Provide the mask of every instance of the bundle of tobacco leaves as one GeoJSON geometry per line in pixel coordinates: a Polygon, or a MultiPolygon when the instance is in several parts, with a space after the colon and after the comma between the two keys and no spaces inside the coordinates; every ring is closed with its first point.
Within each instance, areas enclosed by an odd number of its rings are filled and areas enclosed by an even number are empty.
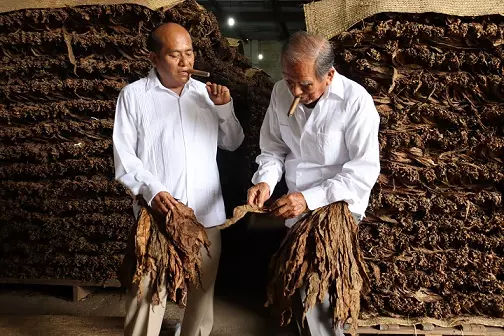
{"type": "Polygon", "coordinates": [[[504,209],[502,203],[504,185],[504,16],[458,17],[432,13],[415,14],[383,13],[368,18],[331,40],[335,53],[338,72],[362,84],[372,95],[381,118],[380,134],[381,175],[372,193],[367,216],[360,225],[359,238],[371,277],[371,294],[363,298],[363,318],[376,316],[448,318],[463,315],[504,318],[504,209]]]}
{"type": "Polygon", "coordinates": [[[170,9],[151,10],[134,4],[81,6],[52,9],[27,9],[0,14],[0,209],[0,277],[73,279],[99,282],[115,278],[125,252],[126,241],[135,221],[131,209],[132,200],[127,191],[114,180],[112,133],[117,95],[124,86],[147,75],[151,67],[146,46],[147,36],[152,28],[164,22],[176,22],[187,28],[192,35],[196,57],[195,68],[211,72],[210,80],[229,87],[237,116],[243,126],[246,138],[241,148],[234,152],[219,152],[219,164],[226,207],[231,209],[245,198],[250,179],[255,169],[254,159],[258,152],[259,129],[269,102],[272,84],[265,72],[251,68],[251,62],[236,51],[220,33],[217,18],[192,0],[188,0],[170,9]]]}
{"type": "Polygon", "coordinates": [[[358,241],[358,226],[345,202],[338,202],[316,209],[308,214],[294,225],[289,231],[278,250],[272,258],[270,266],[271,276],[267,291],[268,298],[267,305],[271,304],[281,314],[281,325],[288,324],[292,318],[293,295],[301,288],[305,288],[306,296],[304,302],[303,321],[308,310],[328,296],[333,314],[333,321],[335,326],[352,318],[352,326],[356,331],[360,308],[360,296],[369,292],[369,282],[358,241]]]}
{"type": "MultiPolygon", "coordinates": [[[[129,288],[132,283],[137,284],[139,289],[143,288],[143,281],[149,281],[149,288],[152,293],[152,301],[156,306],[160,302],[159,295],[165,288],[168,299],[181,305],[185,304],[188,285],[200,286],[200,273],[202,258],[201,252],[203,248],[209,253],[208,249],[210,245],[205,229],[197,220],[192,209],[179,202],[174,210],[170,210],[165,218],[155,213],[148,207],[143,205],[140,210],[137,222],[135,237],[135,253],[136,260],[125,259],[125,263],[134,263],[134,265],[123,265],[129,269],[135,269],[132,282],[127,279],[123,286],[129,288]]],[[[139,291],[138,298],[147,294],[139,291]]]]}

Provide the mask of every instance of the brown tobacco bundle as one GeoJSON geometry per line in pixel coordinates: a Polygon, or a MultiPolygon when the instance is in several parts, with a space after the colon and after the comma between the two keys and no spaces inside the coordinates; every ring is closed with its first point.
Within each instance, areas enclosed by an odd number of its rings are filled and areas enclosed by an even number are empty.
{"type": "Polygon", "coordinates": [[[504,228],[503,224],[504,159],[504,16],[460,17],[436,14],[381,13],[366,19],[331,39],[336,57],[335,64],[338,72],[364,85],[372,95],[381,119],[379,133],[381,174],[371,196],[366,218],[359,226],[359,240],[367,263],[369,274],[373,274],[371,293],[363,299],[361,319],[380,316],[395,317],[426,317],[448,319],[462,315],[482,316],[496,318],[504,318],[504,228]],[[437,300],[426,300],[414,294],[427,289],[432,292],[437,300]]]}
{"type": "MultiPolygon", "coordinates": [[[[205,247],[208,253],[210,243],[204,228],[197,220],[192,210],[179,202],[174,211],[169,211],[165,221],[152,212],[148,207],[142,205],[137,222],[135,241],[136,268],[132,282],[138,284],[141,290],[145,275],[150,275],[152,298],[153,305],[159,304],[160,294],[165,286],[167,298],[179,304],[184,304],[187,292],[187,285],[191,284],[197,287],[200,285],[201,247],[205,247]]],[[[138,297],[140,298],[142,294],[139,290],[138,297]]]]}
{"type": "Polygon", "coordinates": [[[281,325],[289,324],[292,314],[292,297],[298,289],[305,287],[307,296],[304,302],[303,321],[308,310],[329,295],[330,307],[334,309],[333,320],[334,324],[345,321],[351,316],[352,326],[356,330],[360,307],[360,294],[369,292],[369,281],[357,239],[358,227],[345,202],[338,202],[315,210],[298,222],[288,233],[280,247],[271,260],[270,271],[273,276],[268,285],[268,300],[266,305],[272,304],[281,315],[281,325]]]}

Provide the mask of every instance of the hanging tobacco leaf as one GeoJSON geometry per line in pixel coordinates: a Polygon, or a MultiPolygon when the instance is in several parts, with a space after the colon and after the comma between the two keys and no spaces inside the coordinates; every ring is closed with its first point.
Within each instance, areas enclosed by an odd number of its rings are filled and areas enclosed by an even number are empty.
{"type": "MultiPolygon", "coordinates": [[[[205,229],[197,220],[192,210],[179,202],[174,210],[170,210],[165,219],[155,213],[141,201],[142,205],[139,214],[135,234],[135,253],[136,261],[126,259],[124,267],[135,270],[131,281],[141,289],[144,281],[149,281],[152,292],[152,301],[155,305],[159,304],[161,291],[166,288],[166,294],[168,299],[181,305],[185,304],[188,285],[192,285],[196,287],[200,286],[200,272],[202,259],[201,252],[203,248],[209,253],[208,249],[210,245],[205,229]],[[135,262],[135,268],[127,264],[135,262]]],[[[122,286],[130,287],[130,280],[127,276],[122,286]]],[[[147,294],[138,291],[138,299],[147,294]]]]}
{"type": "Polygon", "coordinates": [[[300,288],[304,287],[306,291],[306,297],[304,301],[303,321],[308,310],[328,296],[333,314],[333,321],[335,326],[351,317],[354,330],[356,330],[359,316],[361,294],[367,294],[369,290],[369,282],[358,241],[358,227],[345,202],[338,202],[316,209],[297,222],[288,232],[280,247],[272,258],[270,265],[271,278],[267,290],[268,298],[267,305],[271,305],[281,315],[281,325],[289,324],[292,316],[293,296],[300,288]]]}

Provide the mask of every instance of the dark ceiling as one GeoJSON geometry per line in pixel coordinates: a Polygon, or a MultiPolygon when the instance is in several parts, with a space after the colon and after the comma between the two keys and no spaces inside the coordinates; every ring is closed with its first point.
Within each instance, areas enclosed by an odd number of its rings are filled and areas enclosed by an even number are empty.
{"type": "Polygon", "coordinates": [[[305,25],[303,8],[303,4],[310,1],[274,0],[247,0],[243,1],[235,0],[202,0],[197,2],[207,9],[213,12],[219,20],[222,34],[227,37],[237,38],[244,40],[248,39],[255,40],[283,40],[290,34],[296,31],[305,29],[305,25]],[[233,27],[228,27],[228,17],[234,18],[235,22],[233,27]]]}

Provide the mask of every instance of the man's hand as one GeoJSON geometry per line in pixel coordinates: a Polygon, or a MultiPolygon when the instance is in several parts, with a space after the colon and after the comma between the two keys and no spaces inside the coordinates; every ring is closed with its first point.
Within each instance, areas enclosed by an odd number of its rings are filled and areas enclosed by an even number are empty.
{"type": "Polygon", "coordinates": [[[212,102],[216,105],[223,105],[229,103],[231,100],[230,92],[228,88],[225,86],[220,85],[213,83],[207,82],[206,84],[206,88],[212,102]]]}
{"type": "Polygon", "coordinates": [[[151,203],[152,208],[155,212],[156,211],[164,216],[166,216],[168,212],[168,209],[173,210],[176,206],[178,202],[170,193],[166,192],[159,192],[153,199],[151,203]]]}
{"type": "Polygon", "coordinates": [[[268,184],[264,182],[262,182],[255,185],[248,190],[248,199],[247,203],[250,205],[256,205],[260,207],[263,207],[265,201],[267,201],[270,197],[270,188],[268,184]]]}
{"type": "Polygon", "coordinates": [[[272,215],[279,218],[288,219],[296,217],[300,215],[307,210],[307,204],[305,199],[302,193],[298,192],[296,192],[289,194],[285,195],[277,200],[269,209],[272,215]]]}

